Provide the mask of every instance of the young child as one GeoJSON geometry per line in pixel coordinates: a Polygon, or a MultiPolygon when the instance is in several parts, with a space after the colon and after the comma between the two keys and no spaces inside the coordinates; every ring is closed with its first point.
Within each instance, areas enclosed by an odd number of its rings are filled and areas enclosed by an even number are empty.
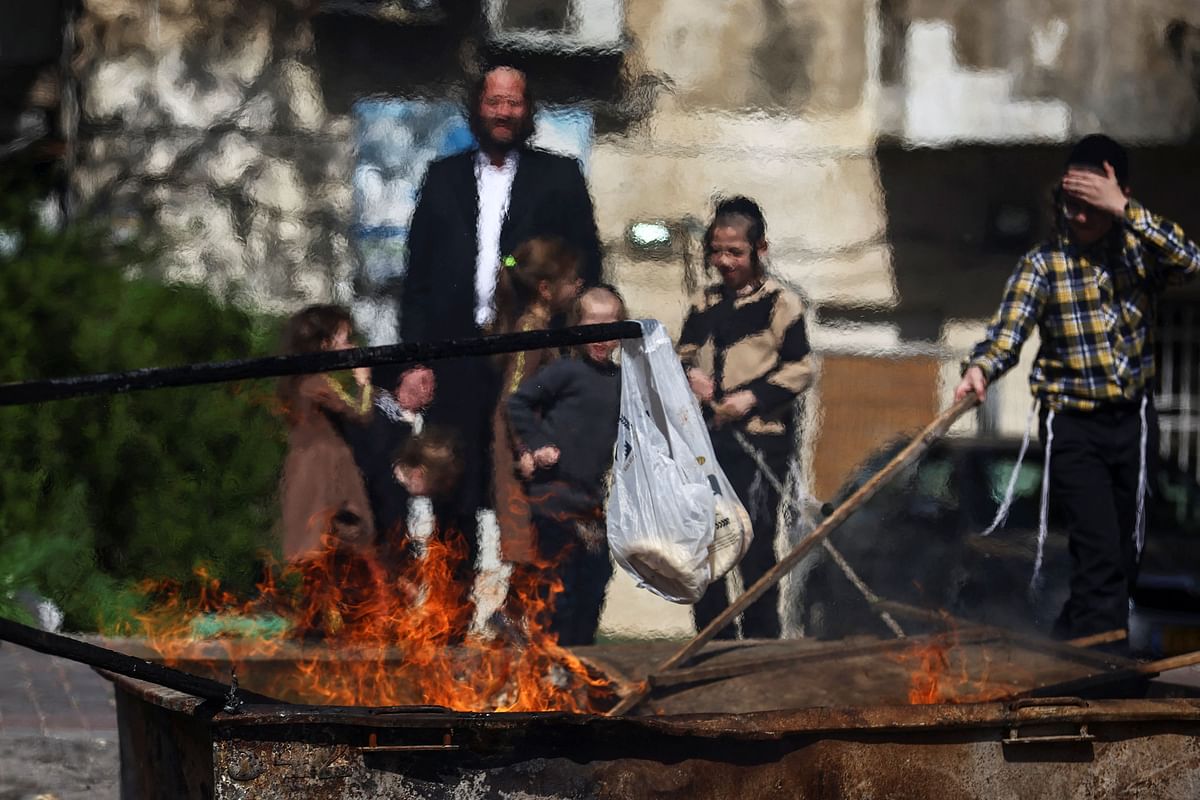
{"type": "MultiPolygon", "coordinates": [[[[553,565],[554,574],[543,575],[543,585],[559,577],[564,588],[556,599],[550,626],[561,646],[584,645],[594,642],[606,588],[613,572],[603,534],[606,476],[611,467],[618,422],[620,398],[620,370],[611,359],[618,341],[613,340],[579,346],[575,357],[550,363],[518,389],[508,400],[509,417],[520,448],[519,469],[526,480],[537,537],[539,563],[553,565]]],[[[595,287],[584,292],[576,302],[571,321],[578,325],[613,323],[626,319],[625,304],[612,287],[595,287]]]]}
{"type": "MultiPolygon", "coordinates": [[[[372,414],[372,394],[369,368],[356,368],[353,372],[358,394],[351,394],[330,374],[301,375],[282,379],[279,389],[289,423],[288,449],[280,487],[283,516],[283,555],[287,561],[300,561],[320,550],[322,535],[329,534],[357,549],[367,549],[374,545],[374,520],[362,477],[350,449],[338,428],[342,424],[366,425],[372,414]]],[[[348,310],[334,305],[315,305],[298,312],[289,320],[285,332],[285,351],[292,354],[352,348],[353,325],[348,310]]]]}
{"type": "MultiPolygon", "coordinates": [[[[577,272],[578,256],[563,240],[552,237],[537,237],[520,244],[500,268],[495,296],[497,311],[495,331],[499,333],[527,332],[549,328],[553,317],[569,310],[578,295],[580,284],[577,272]]],[[[501,559],[518,565],[532,562],[535,556],[534,535],[527,497],[515,473],[514,453],[518,452],[508,419],[507,400],[531,374],[558,356],[554,350],[533,350],[504,355],[498,363],[501,381],[498,404],[493,417],[493,443],[494,507],[499,530],[501,559]]]]}
{"type": "Polygon", "coordinates": [[[368,425],[349,424],[341,426],[343,435],[349,443],[362,475],[373,515],[381,558],[397,566],[406,560],[408,551],[408,527],[412,495],[421,493],[412,491],[403,481],[399,481],[394,470],[394,461],[413,439],[420,436],[424,427],[423,410],[432,402],[435,386],[434,375],[430,369],[413,369],[413,380],[397,382],[394,391],[377,384],[374,389],[373,415],[368,425]]]}
{"type": "MultiPolygon", "coordinates": [[[[811,385],[814,372],[806,328],[806,307],[798,294],[772,277],[768,271],[766,225],[762,209],[750,198],[740,196],[719,200],[703,240],[706,265],[720,274],[720,282],[701,289],[693,298],[676,347],[694,393],[704,412],[716,458],[750,517],[754,533],[749,549],[734,569],[746,587],[752,585],[777,564],[774,546],[781,498],[763,474],[756,456],[744,447],[747,441],[773,475],[782,479],[788,475],[793,456],[797,398],[811,385]]],[[[778,587],[772,587],[742,614],[742,631],[746,638],[778,638],[782,629],[778,610],[778,587]]],[[[697,629],[701,630],[727,608],[726,581],[715,581],[693,607],[697,629]]],[[[717,637],[734,637],[735,629],[728,625],[717,637]]]]}
{"type": "Polygon", "coordinates": [[[394,465],[394,479],[406,488],[412,495],[422,497],[439,497],[451,493],[461,472],[461,459],[452,436],[436,428],[421,432],[411,437],[396,454],[394,465]]]}

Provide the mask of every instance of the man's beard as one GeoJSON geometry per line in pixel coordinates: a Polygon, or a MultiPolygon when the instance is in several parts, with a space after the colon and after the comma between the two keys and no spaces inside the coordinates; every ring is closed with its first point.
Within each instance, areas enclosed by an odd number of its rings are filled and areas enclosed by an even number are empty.
{"type": "Polygon", "coordinates": [[[482,128],[478,135],[480,147],[484,150],[506,152],[522,148],[533,132],[533,124],[527,119],[517,123],[515,127],[511,128],[512,136],[509,141],[502,141],[495,138],[492,134],[490,128],[482,128]]]}

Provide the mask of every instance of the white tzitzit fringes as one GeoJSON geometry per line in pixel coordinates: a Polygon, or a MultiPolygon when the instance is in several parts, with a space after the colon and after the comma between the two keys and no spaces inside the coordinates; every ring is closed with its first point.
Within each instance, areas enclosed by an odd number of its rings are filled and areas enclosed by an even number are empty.
{"type": "Polygon", "coordinates": [[[1033,574],[1030,583],[1030,590],[1036,592],[1039,588],[1045,545],[1048,533],[1048,522],[1050,469],[1052,446],[1054,436],[1053,429],[1053,424],[1055,413],[1051,407],[1046,420],[1046,436],[1040,502],[1038,538],[1033,574]]]}
{"type": "Polygon", "coordinates": [[[1133,535],[1136,546],[1136,555],[1139,560],[1144,543],[1145,533],[1145,501],[1147,493],[1148,474],[1147,469],[1147,449],[1148,437],[1147,414],[1148,394],[1144,394],[1140,406],[1140,442],[1138,484],[1136,502],[1136,520],[1133,535]]]}
{"type": "Polygon", "coordinates": [[[1039,402],[1035,399],[1030,409],[1024,434],[1015,465],[1014,465],[1002,500],[998,508],[994,519],[990,526],[979,535],[986,536],[992,533],[1005,523],[1014,499],[1015,490],[1021,467],[1029,445],[1034,420],[1039,402]]]}

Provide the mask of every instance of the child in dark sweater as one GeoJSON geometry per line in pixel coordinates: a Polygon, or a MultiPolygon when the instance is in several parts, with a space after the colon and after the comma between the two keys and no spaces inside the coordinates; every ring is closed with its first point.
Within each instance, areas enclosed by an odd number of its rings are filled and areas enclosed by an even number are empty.
{"type": "MultiPolygon", "coordinates": [[[[592,644],[612,569],[604,536],[604,508],[606,477],[611,467],[620,405],[620,372],[611,359],[618,343],[614,340],[580,346],[577,357],[551,362],[528,380],[508,399],[509,420],[517,443],[519,471],[526,482],[536,534],[538,559],[544,574],[537,576],[544,587],[559,579],[564,587],[555,600],[549,626],[563,646],[592,644]]],[[[613,323],[626,319],[625,305],[612,288],[598,287],[584,292],[576,302],[575,325],[613,323]]]]}

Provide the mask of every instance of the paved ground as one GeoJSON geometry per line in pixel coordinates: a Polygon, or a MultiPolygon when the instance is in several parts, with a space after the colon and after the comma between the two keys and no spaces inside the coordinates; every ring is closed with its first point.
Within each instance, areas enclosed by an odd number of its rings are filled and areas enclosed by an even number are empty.
{"type": "Polygon", "coordinates": [[[111,686],[88,667],[41,654],[9,644],[0,644],[0,800],[115,800],[118,796],[118,752],[115,711],[111,686]]]}

